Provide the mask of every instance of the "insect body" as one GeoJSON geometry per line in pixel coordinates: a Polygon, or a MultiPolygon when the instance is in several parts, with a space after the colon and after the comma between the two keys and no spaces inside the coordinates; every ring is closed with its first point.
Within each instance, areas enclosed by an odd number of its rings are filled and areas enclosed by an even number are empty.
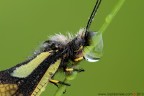
{"type": "MultiPolygon", "coordinates": [[[[86,28],[80,30],[76,36],[76,37],[70,36],[72,35],[66,36],[60,34],[56,34],[56,35],[51,37],[49,40],[45,41],[39,51],[31,58],[9,69],[0,72],[0,96],[39,96],[41,93],[45,88],[49,82],[56,84],[61,84],[70,85],[68,84],[60,81],[54,80],[52,79],[54,75],[57,71],[60,68],[64,70],[64,72],[77,71],[84,71],[80,69],[76,69],[72,66],[74,66],[82,60],[85,59],[84,53],[84,49],[86,46],[90,46],[92,37],[95,33],[89,31],[89,28],[96,12],[101,2],[101,0],[97,0],[96,4],[89,20],[87,24],[86,28]],[[69,61],[73,62],[70,67],[68,65],[69,61]]],[[[98,59],[100,58],[95,58],[98,59]]]]}

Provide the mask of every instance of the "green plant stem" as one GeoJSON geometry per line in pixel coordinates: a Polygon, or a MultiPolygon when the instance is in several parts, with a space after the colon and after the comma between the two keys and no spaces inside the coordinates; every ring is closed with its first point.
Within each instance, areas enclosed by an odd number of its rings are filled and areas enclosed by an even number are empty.
{"type": "MultiPolygon", "coordinates": [[[[114,7],[114,11],[113,9],[112,11],[106,18],[104,23],[100,29],[99,28],[98,34],[93,37],[93,45],[95,46],[90,46],[90,48],[87,48],[89,49],[84,52],[89,52],[97,45],[99,40],[100,40],[100,34],[103,34],[106,29],[110,24],[113,19],[122,6],[124,4],[125,0],[119,0],[118,4],[114,7]]],[[[65,93],[66,87],[65,85],[61,85],[56,92],[54,96],[61,96],[63,93],[64,91],[65,93]]],[[[75,72],[75,73],[70,76],[72,77],[66,76],[66,77],[64,81],[64,82],[68,83],[72,80],[76,78],[77,74],[77,72],[75,72]]]]}
{"type": "Polygon", "coordinates": [[[103,33],[104,33],[104,32],[111,22],[120,9],[124,3],[126,1],[124,0],[119,0],[118,4],[114,7],[114,11],[113,9],[112,11],[106,18],[104,23],[98,32],[103,33]]]}
{"type": "Polygon", "coordinates": [[[85,48],[85,53],[88,53],[95,48],[96,45],[98,44],[101,37],[101,34],[103,34],[114,18],[115,16],[118,12],[122,6],[124,4],[125,0],[119,0],[119,1],[111,12],[112,13],[108,14],[105,20],[105,21],[101,27],[98,31],[98,34],[94,36],[93,35],[92,44],[91,45],[93,46],[89,46],[86,50],[85,48]]]}
{"type": "MultiPolygon", "coordinates": [[[[64,85],[61,85],[56,92],[54,96],[60,96],[66,91],[66,87],[68,86],[64,85]]],[[[66,77],[64,81],[66,83],[70,83],[70,81],[76,78],[77,74],[77,72],[74,72],[70,75],[66,75],[66,77]]]]}

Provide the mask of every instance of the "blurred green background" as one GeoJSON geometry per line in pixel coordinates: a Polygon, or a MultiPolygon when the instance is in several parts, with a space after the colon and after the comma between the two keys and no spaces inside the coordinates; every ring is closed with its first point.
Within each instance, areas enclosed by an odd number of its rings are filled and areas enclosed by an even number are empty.
{"type": "MultiPolygon", "coordinates": [[[[138,93],[136,92],[144,93],[144,76],[141,74],[144,74],[144,62],[143,58],[144,50],[144,28],[143,30],[144,22],[144,13],[143,11],[144,7],[143,5],[144,1],[142,0],[134,1],[136,0],[126,0],[126,2],[103,35],[104,43],[104,53],[103,57],[100,62],[96,63],[81,62],[81,66],[86,70],[86,72],[78,74],[77,78],[71,82],[72,86],[68,88],[66,94],[63,96],[98,96],[99,93],[138,93]]],[[[32,54],[34,50],[38,48],[42,41],[47,40],[48,36],[53,35],[60,32],[64,34],[68,32],[75,34],[81,28],[85,27],[89,16],[92,10],[96,0],[41,0],[0,0],[0,71],[13,66],[23,61],[32,54]]],[[[118,1],[119,0],[103,0],[97,15],[95,19],[91,28],[92,30],[97,31],[103,23],[106,16],[113,8],[118,1]]],[[[58,89],[54,86],[50,84],[42,96],[53,96],[53,93],[58,89]]]]}

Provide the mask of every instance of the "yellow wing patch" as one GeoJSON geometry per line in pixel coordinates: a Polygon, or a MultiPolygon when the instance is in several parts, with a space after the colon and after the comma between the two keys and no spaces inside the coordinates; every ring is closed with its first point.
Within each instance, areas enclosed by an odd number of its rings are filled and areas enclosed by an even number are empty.
{"type": "Polygon", "coordinates": [[[17,91],[18,87],[16,84],[0,84],[0,96],[10,96],[15,95],[13,94],[17,91]]]}
{"type": "Polygon", "coordinates": [[[21,77],[22,78],[26,77],[31,74],[34,69],[37,68],[37,67],[42,61],[43,63],[43,59],[44,60],[51,54],[48,52],[43,52],[40,54],[35,58],[28,63],[17,68],[16,67],[16,71],[15,69],[13,73],[10,74],[15,77],[19,77],[20,78],[21,77]]]}
{"type": "Polygon", "coordinates": [[[50,80],[53,75],[53,73],[54,75],[57,70],[61,62],[61,59],[59,59],[53,64],[51,64],[51,65],[46,72],[36,87],[34,91],[31,96],[40,96],[40,94],[44,91],[46,86],[47,86],[49,80],[49,78],[50,80]]]}

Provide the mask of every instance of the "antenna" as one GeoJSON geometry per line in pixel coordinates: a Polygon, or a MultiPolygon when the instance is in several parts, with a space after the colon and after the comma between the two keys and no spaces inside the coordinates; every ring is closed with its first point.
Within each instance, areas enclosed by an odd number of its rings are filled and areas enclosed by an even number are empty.
{"type": "Polygon", "coordinates": [[[87,23],[86,30],[86,32],[90,30],[89,29],[93,20],[96,13],[99,7],[99,5],[100,5],[102,0],[97,0],[93,10],[87,23]]]}

